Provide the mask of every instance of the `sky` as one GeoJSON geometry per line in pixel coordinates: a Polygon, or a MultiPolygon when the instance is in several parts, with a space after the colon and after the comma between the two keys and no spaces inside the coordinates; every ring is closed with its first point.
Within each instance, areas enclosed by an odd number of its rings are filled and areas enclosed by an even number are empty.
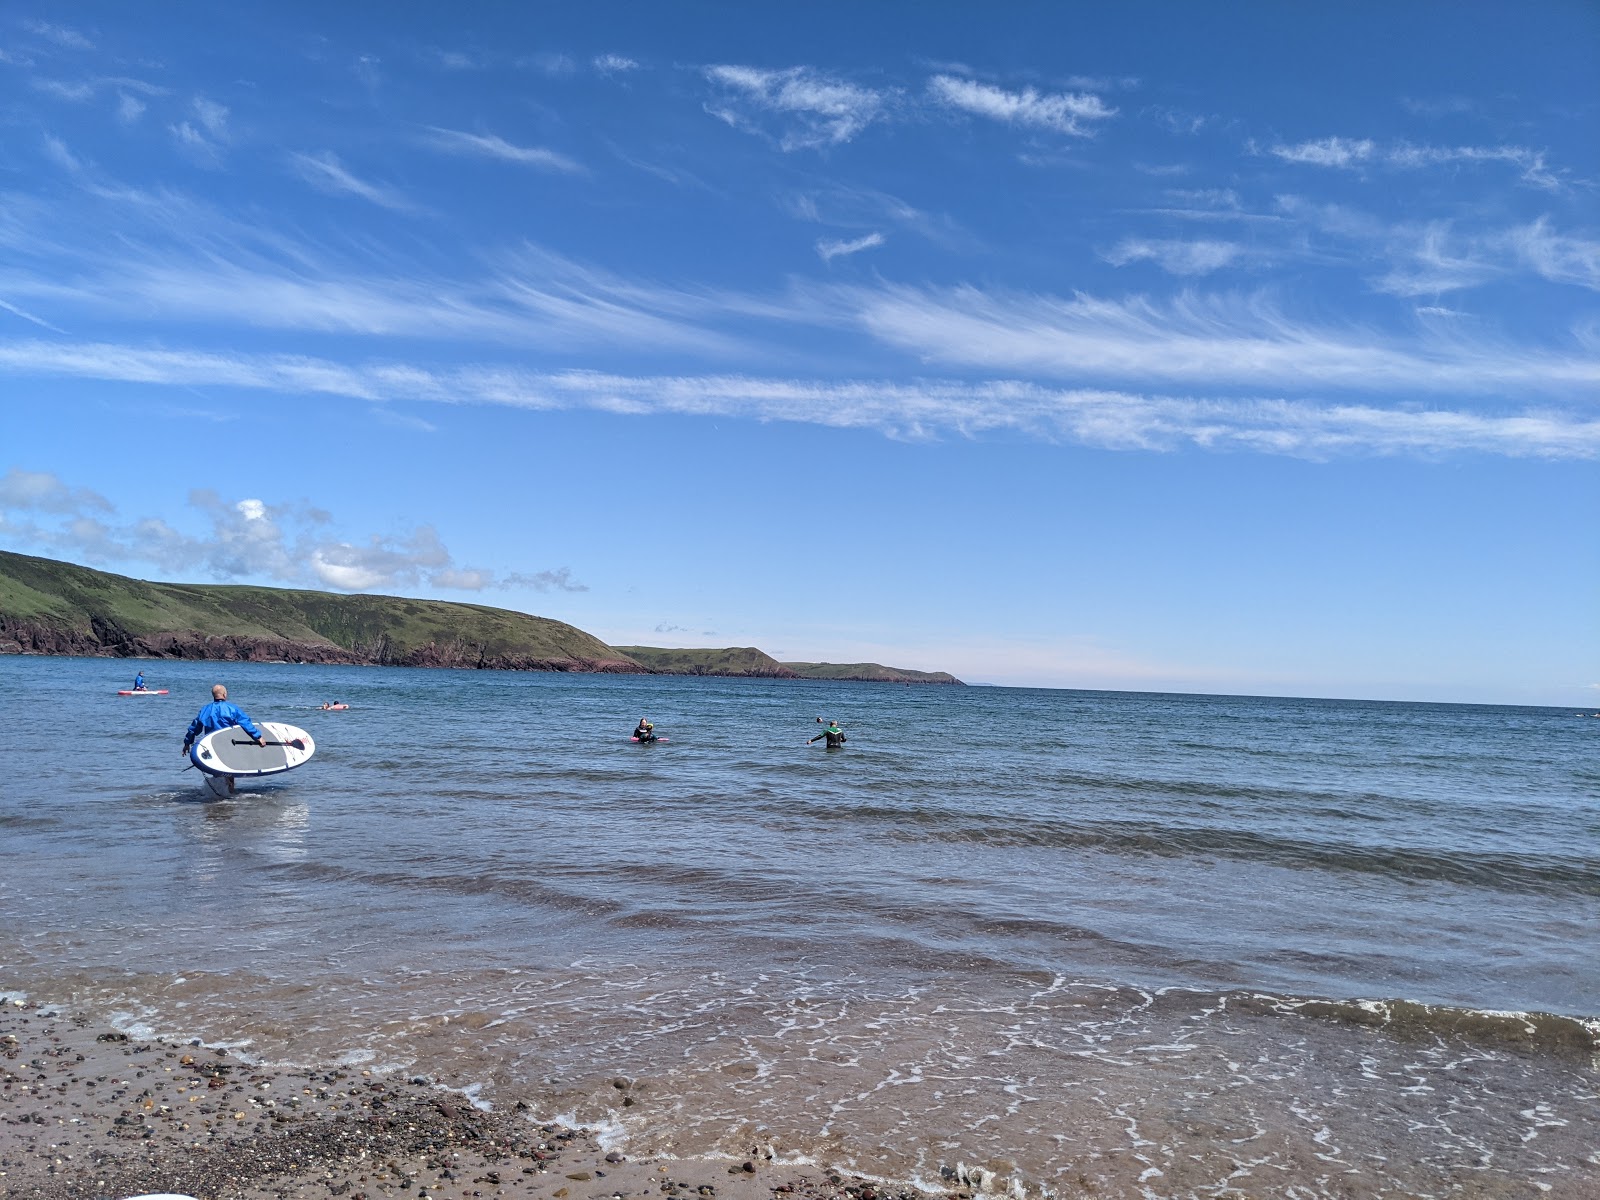
{"type": "Polygon", "coordinates": [[[874,661],[1011,685],[1600,706],[1600,9],[1587,3],[1199,4],[42,4],[21,0],[0,10],[0,546],[151,579],[243,582],[465,600],[560,618],[615,644],[759,646],[783,660],[874,661]]]}

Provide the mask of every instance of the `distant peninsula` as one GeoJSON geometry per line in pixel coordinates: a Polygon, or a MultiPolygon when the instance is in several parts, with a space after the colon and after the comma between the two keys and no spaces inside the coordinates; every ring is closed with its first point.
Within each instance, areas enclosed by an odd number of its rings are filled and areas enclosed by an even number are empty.
{"type": "Polygon", "coordinates": [[[24,654],[555,671],[703,675],[960,684],[954,676],[864,664],[781,663],[755,648],[712,650],[611,646],[570,624],[510,610],[466,603],[237,585],[149,582],[56,560],[0,551],[0,654],[24,654]]]}
{"type": "Polygon", "coordinates": [[[617,646],[617,650],[659,674],[717,675],[843,681],[961,685],[962,681],[947,672],[927,672],[868,663],[844,664],[804,662],[781,662],[753,647],[734,647],[722,649],[675,649],[639,646],[617,646]]]}

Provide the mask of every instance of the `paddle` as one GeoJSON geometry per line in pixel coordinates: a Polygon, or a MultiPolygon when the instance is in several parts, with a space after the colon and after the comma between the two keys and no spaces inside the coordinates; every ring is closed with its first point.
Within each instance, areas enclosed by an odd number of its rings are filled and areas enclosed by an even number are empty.
{"type": "MultiPolygon", "coordinates": [[[[300,739],[295,739],[289,742],[268,740],[258,743],[263,746],[269,746],[288,747],[298,749],[304,749],[304,742],[300,739]]],[[[243,745],[258,745],[253,739],[233,739],[232,744],[236,746],[243,745]]]]}

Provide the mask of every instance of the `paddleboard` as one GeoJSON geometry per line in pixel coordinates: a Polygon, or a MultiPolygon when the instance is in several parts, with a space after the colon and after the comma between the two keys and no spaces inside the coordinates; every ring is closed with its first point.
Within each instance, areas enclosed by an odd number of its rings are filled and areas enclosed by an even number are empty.
{"type": "Polygon", "coordinates": [[[190,750],[191,762],[209,776],[247,778],[283,773],[301,765],[313,756],[316,744],[310,735],[298,727],[278,722],[258,722],[266,744],[258,748],[241,727],[230,727],[211,732],[194,743],[190,750]]]}
{"type": "MultiPolygon", "coordinates": [[[[653,743],[643,741],[637,737],[630,737],[630,741],[637,744],[653,744],[653,743]]],[[[656,743],[665,743],[669,741],[669,738],[665,736],[659,736],[653,740],[656,743]]]]}
{"type": "Polygon", "coordinates": [[[120,690],[116,693],[121,696],[169,695],[168,689],[143,689],[139,690],[131,689],[120,690]]]}

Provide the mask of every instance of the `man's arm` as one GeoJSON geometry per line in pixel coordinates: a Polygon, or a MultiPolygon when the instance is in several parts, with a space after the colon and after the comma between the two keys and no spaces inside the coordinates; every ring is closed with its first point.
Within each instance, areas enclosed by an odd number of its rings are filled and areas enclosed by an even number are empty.
{"type": "Polygon", "coordinates": [[[253,738],[259,743],[264,740],[264,735],[248,715],[235,707],[240,726],[253,738]]]}

